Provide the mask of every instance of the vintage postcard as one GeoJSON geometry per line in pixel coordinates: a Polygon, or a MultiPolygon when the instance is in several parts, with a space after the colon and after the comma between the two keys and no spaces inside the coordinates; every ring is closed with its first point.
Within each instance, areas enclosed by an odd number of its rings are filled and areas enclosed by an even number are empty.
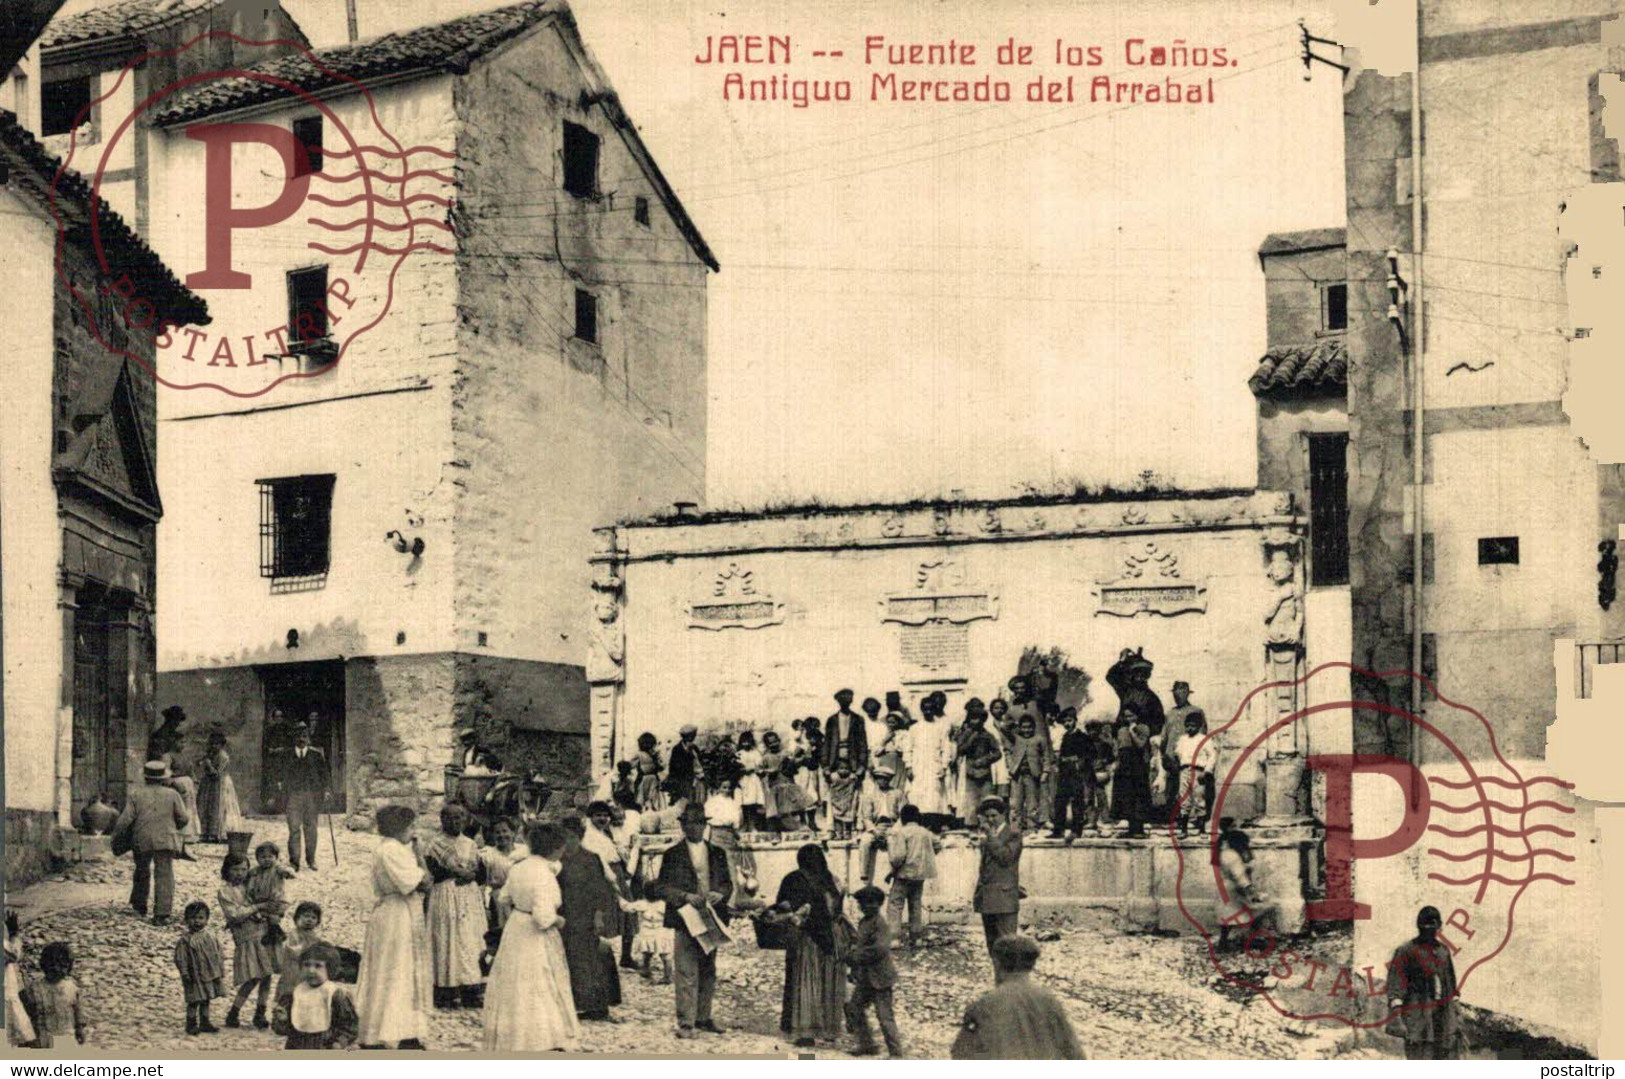
{"type": "Polygon", "coordinates": [[[1606,854],[1624,802],[1625,604],[1616,587],[1625,511],[1619,356],[1625,355],[1625,21],[1620,0],[1145,0],[725,5],[646,0],[4,0],[0,70],[0,635],[3,639],[5,1027],[13,1052],[153,1058],[347,1051],[806,1059],[1565,1059],[1619,1055],[1621,876],[1606,854]]]}

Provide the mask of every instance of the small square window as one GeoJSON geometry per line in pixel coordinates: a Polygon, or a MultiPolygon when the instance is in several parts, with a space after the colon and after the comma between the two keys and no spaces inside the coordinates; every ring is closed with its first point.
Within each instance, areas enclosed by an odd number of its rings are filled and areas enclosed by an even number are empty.
{"type": "Polygon", "coordinates": [[[328,313],[325,301],[328,285],[328,267],[322,266],[288,272],[288,346],[296,352],[328,337],[329,332],[328,313]]]}
{"type": "Polygon", "coordinates": [[[82,113],[89,120],[88,110],[92,97],[90,76],[44,82],[41,89],[41,119],[43,137],[72,132],[82,113]]]}
{"type": "Polygon", "coordinates": [[[1508,537],[1481,537],[1478,541],[1478,565],[1515,565],[1520,563],[1519,538],[1515,536],[1508,537]]]}
{"type": "Polygon", "coordinates": [[[586,290],[578,289],[575,292],[575,337],[580,340],[597,343],[598,339],[596,296],[586,290]]]}
{"type": "Polygon", "coordinates": [[[1347,297],[1347,283],[1338,283],[1326,286],[1323,291],[1323,330],[1330,332],[1345,330],[1348,324],[1347,297]]]}
{"type": "Polygon", "coordinates": [[[650,211],[648,198],[643,196],[636,196],[634,206],[634,219],[637,224],[646,227],[650,227],[650,211]]]}
{"type": "Polygon", "coordinates": [[[296,119],[292,122],[292,129],[296,142],[306,150],[307,166],[295,172],[295,176],[319,173],[323,167],[323,117],[318,115],[296,119]]]}
{"type": "Polygon", "coordinates": [[[563,121],[563,144],[564,188],[568,193],[581,198],[596,198],[599,192],[598,178],[600,145],[600,138],[587,128],[568,121],[563,121]]]}

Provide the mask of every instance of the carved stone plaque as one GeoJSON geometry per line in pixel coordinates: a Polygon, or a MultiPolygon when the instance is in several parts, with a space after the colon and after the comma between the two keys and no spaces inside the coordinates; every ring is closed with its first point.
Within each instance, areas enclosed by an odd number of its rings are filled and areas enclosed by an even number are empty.
{"type": "Polygon", "coordinates": [[[714,579],[709,598],[689,604],[689,628],[716,630],[730,628],[756,629],[783,622],[784,604],[760,593],[752,572],[741,568],[737,563],[731,563],[714,579]]]}
{"type": "Polygon", "coordinates": [[[931,621],[917,625],[905,625],[900,628],[900,658],[904,666],[903,677],[904,682],[958,680],[968,677],[969,659],[969,626],[943,621],[931,621]]]}
{"type": "Polygon", "coordinates": [[[1206,584],[1183,578],[1177,554],[1160,549],[1155,542],[1147,542],[1126,554],[1122,575],[1113,580],[1097,581],[1092,588],[1096,601],[1096,613],[1122,617],[1133,617],[1143,612],[1168,616],[1191,612],[1206,612],[1206,584]]]}

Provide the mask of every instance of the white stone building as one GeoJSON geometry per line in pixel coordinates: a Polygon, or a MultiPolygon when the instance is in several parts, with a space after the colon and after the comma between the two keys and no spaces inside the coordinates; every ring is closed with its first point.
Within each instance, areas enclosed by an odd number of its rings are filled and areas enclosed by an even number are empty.
{"type": "MultiPolygon", "coordinates": [[[[307,153],[311,197],[288,219],[234,238],[233,269],[251,274],[251,288],[203,290],[218,311],[213,335],[180,338],[159,357],[160,373],[176,386],[220,385],[162,395],[162,470],[171,484],[161,546],[160,700],[227,729],[247,809],[274,805],[265,764],[288,736],[275,722],[316,716],[317,738],[341,771],[340,805],[359,813],[385,800],[425,801],[439,795],[458,727],[472,723],[507,762],[541,768],[557,786],[587,782],[587,582],[594,524],[700,496],[704,480],[707,274],[718,265],[586,49],[565,4],[530,2],[257,67],[267,77],[212,82],[177,94],[156,111],[151,157],[164,176],[150,214],[156,245],[191,273],[205,266],[205,144],[188,134],[202,125],[245,122],[290,131],[307,153]],[[366,232],[314,231],[310,216],[338,226],[371,210],[377,251],[322,252],[368,238],[366,232]],[[332,179],[367,171],[372,185],[332,179]]],[[[270,146],[243,144],[232,149],[234,206],[264,206],[283,190],[284,169],[270,146]]]]}

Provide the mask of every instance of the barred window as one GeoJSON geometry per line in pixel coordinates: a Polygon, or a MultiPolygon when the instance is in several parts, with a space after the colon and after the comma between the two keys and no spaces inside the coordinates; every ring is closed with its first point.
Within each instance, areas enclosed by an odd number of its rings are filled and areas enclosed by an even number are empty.
{"type": "Polygon", "coordinates": [[[1337,433],[1309,435],[1310,479],[1310,552],[1311,584],[1318,586],[1347,585],[1349,578],[1348,536],[1347,463],[1348,435],[1337,433]]]}
{"type": "Polygon", "coordinates": [[[325,575],[329,568],[332,495],[335,481],[334,474],[257,480],[260,494],[260,576],[277,580],[289,578],[310,578],[325,575]]]}

